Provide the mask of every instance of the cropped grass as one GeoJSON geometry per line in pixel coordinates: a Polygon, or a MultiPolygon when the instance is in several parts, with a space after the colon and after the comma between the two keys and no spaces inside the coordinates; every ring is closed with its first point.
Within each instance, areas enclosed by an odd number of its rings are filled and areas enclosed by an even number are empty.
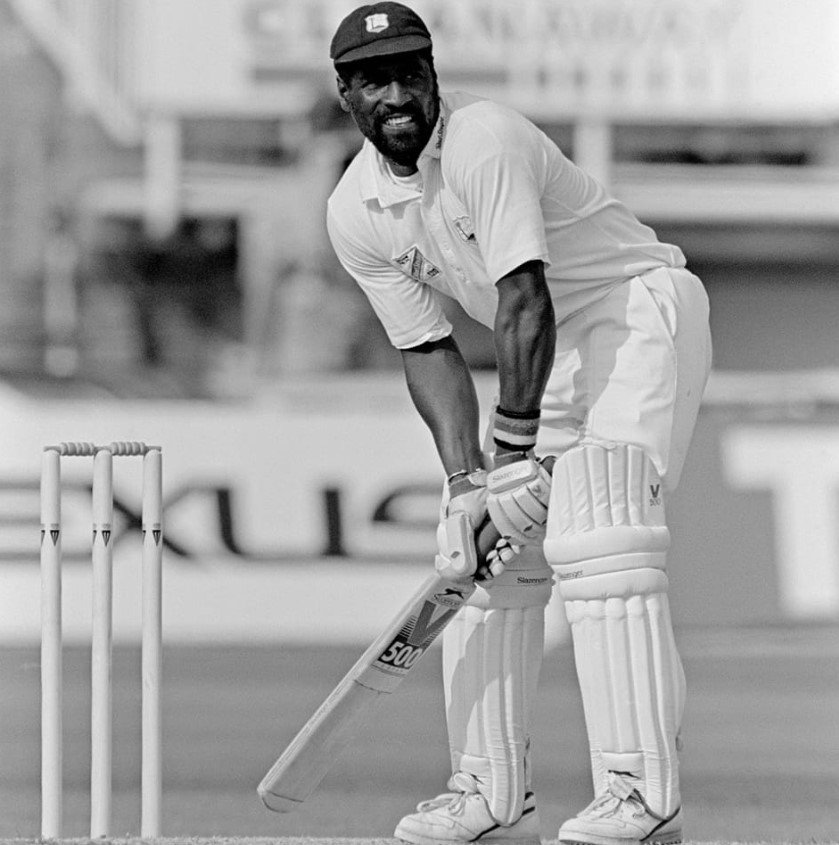
{"type": "MultiPolygon", "coordinates": [[[[56,840],[28,839],[0,839],[0,845],[43,845],[54,842],[58,845],[400,845],[399,840],[388,838],[323,838],[301,837],[165,837],[152,839],[135,837],[129,838],[109,838],[103,839],[75,838],[56,840]]],[[[683,845],[837,845],[839,839],[811,839],[798,840],[756,840],[752,841],[734,840],[730,841],[718,840],[707,841],[693,840],[684,840],[683,845]]],[[[543,845],[558,845],[558,841],[554,839],[542,839],[543,845]]]]}
{"type": "MultiPolygon", "coordinates": [[[[269,813],[256,796],[256,785],[292,736],[358,656],[359,648],[253,647],[196,648],[168,646],[164,658],[164,790],[161,845],[396,845],[391,833],[397,821],[420,800],[438,793],[449,761],[437,656],[428,656],[408,683],[379,708],[306,805],[286,814],[269,813]]],[[[839,707],[839,627],[796,631],[680,632],[680,643],[690,685],[682,766],[686,845],[839,845],[839,822],[836,714],[839,707]]],[[[571,655],[561,651],[547,659],[534,715],[533,741],[539,753],[535,766],[543,844],[555,843],[558,826],[590,801],[591,785],[583,720],[571,655]]],[[[0,649],[0,842],[37,843],[40,828],[38,702],[38,654],[35,648],[0,649]]],[[[144,843],[133,834],[140,829],[138,649],[115,648],[115,787],[111,843],[144,843]]],[[[89,653],[75,647],[66,654],[65,727],[66,736],[64,842],[86,844],[89,827],[89,653]]]]}

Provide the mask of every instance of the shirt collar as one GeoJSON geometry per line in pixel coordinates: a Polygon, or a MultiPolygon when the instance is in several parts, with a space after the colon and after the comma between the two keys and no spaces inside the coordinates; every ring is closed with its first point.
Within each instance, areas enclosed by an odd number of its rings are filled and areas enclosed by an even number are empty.
{"type": "MultiPolygon", "coordinates": [[[[361,177],[361,192],[363,201],[377,200],[380,206],[384,208],[421,197],[421,191],[414,186],[399,184],[389,177],[387,163],[369,140],[364,141],[364,153],[366,160],[361,177]]],[[[449,111],[441,97],[438,118],[428,142],[418,159],[418,167],[421,173],[428,159],[440,159],[448,121],[449,111]]]]}
{"type": "Polygon", "coordinates": [[[447,108],[442,98],[439,99],[439,113],[438,118],[431,136],[419,158],[420,168],[425,157],[440,159],[447,126],[449,113],[447,108]]]}

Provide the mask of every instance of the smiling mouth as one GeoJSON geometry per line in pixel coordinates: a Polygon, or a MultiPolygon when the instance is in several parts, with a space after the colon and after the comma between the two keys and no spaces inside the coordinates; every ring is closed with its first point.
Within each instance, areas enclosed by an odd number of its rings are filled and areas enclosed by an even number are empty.
{"type": "Polygon", "coordinates": [[[409,127],[415,123],[413,116],[404,114],[390,116],[383,121],[382,120],[382,125],[387,128],[393,129],[397,129],[409,127]]]}

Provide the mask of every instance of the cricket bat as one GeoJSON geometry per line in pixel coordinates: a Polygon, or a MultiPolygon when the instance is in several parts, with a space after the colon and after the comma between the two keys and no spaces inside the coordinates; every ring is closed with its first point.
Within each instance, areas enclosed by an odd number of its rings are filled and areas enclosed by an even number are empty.
{"type": "MultiPolygon", "coordinates": [[[[374,705],[382,696],[393,692],[476,589],[474,579],[452,580],[433,574],[425,581],[392,621],[363,654],[302,728],[260,783],[257,791],[266,807],[277,812],[287,812],[296,808],[312,794],[342,751],[356,735],[362,723],[369,718],[374,705]]],[[[499,538],[497,530],[488,520],[476,534],[476,543],[479,560],[484,560],[499,538]]]]}

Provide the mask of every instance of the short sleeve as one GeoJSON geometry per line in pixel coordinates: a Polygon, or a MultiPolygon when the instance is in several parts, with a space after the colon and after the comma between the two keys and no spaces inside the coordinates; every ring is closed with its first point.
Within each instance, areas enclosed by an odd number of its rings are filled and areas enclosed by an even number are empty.
{"type": "Polygon", "coordinates": [[[342,265],[358,284],[367,297],[393,345],[401,349],[411,348],[427,342],[441,339],[451,334],[452,329],[434,289],[410,277],[362,244],[359,239],[348,236],[330,208],[327,214],[327,229],[334,249],[342,265]]]}
{"type": "Polygon", "coordinates": [[[532,134],[532,130],[513,117],[500,125],[498,118],[486,126],[480,119],[472,122],[467,130],[460,132],[450,164],[453,186],[469,213],[487,273],[494,282],[527,261],[536,260],[550,263],[541,198],[544,178],[541,148],[532,134]]]}

